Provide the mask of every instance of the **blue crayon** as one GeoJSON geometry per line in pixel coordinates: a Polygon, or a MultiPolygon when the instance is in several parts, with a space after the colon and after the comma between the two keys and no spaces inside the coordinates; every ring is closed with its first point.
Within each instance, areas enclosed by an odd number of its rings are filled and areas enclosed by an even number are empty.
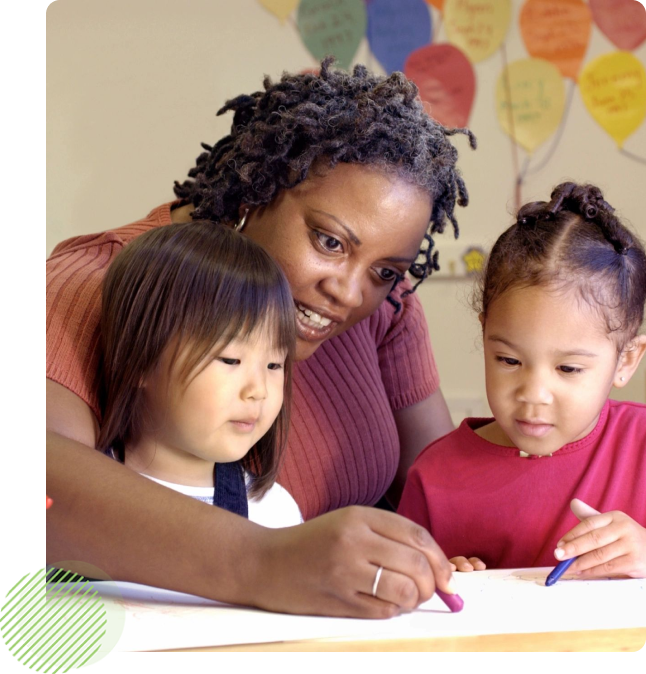
{"type": "Polygon", "coordinates": [[[578,557],[574,557],[567,560],[561,562],[557,564],[555,568],[550,572],[546,579],[545,584],[546,586],[550,586],[557,582],[566,571],[577,558],[578,557]]]}

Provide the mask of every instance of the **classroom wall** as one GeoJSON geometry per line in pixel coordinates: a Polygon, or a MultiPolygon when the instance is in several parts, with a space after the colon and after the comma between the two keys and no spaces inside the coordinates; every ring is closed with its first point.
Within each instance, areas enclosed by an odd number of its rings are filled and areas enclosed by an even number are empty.
{"type": "MultiPolygon", "coordinates": [[[[278,78],[283,70],[297,70],[318,65],[302,43],[292,16],[283,24],[256,0],[56,0],[47,10],[47,255],[57,242],[74,235],[127,224],[172,197],[173,180],[183,180],[200,151],[200,141],[212,143],[227,132],[232,116],[216,117],[214,112],[231,96],[260,89],[263,74],[278,78]]],[[[515,178],[510,141],[497,122],[494,101],[495,84],[503,67],[501,51],[475,65],[477,92],[469,123],[478,138],[480,148],[472,153],[464,137],[455,137],[461,168],[471,194],[471,204],[458,212],[463,244],[489,245],[512,220],[515,178]]],[[[601,185],[608,200],[645,240],[643,193],[646,182],[646,165],[619,153],[614,141],[590,118],[576,89],[571,109],[557,148],[544,168],[529,176],[522,187],[522,200],[546,199],[553,185],[567,178],[601,185]]],[[[487,413],[478,319],[469,307],[470,280],[437,279],[425,282],[418,291],[424,306],[446,397],[457,420],[466,414],[487,413]]],[[[513,0],[513,15],[506,43],[507,61],[528,57],[517,26],[521,0],[513,0]]],[[[646,362],[631,383],[614,397],[646,402],[646,362]]],[[[616,49],[594,26],[585,61],[616,49]]],[[[626,141],[625,148],[641,158],[646,157],[646,122],[626,141]]],[[[363,39],[353,60],[383,72],[363,39]]],[[[455,255],[455,246],[447,233],[437,239],[440,254],[455,255]]],[[[646,64],[646,43],[632,53],[646,64]]],[[[550,141],[535,154],[539,165],[550,141]]],[[[436,41],[446,40],[441,27],[436,41]]]]}

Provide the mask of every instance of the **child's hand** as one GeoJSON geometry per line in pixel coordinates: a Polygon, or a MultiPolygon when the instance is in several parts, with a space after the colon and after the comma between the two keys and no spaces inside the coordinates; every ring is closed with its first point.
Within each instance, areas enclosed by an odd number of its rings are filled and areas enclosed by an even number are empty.
{"type": "Polygon", "coordinates": [[[476,557],[471,557],[467,558],[463,556],[457,556],[448,560],[451,563],[452,571],[469,572],[475,570],[482,570],[486,569],[486,564],[476,557]]]}
{"type": "Polygon", "coordinates": [[[582,579],[613,576],[646,577],[646,529],[623,512],[615,511],[600,513],[578,499],[574,499],[570,504],[573,512],[581,521],[558,542],[555,554],[557,560],[562,561],[575,556],[579,557],[568,570],[568,574],[575,573],[582,579]]]}

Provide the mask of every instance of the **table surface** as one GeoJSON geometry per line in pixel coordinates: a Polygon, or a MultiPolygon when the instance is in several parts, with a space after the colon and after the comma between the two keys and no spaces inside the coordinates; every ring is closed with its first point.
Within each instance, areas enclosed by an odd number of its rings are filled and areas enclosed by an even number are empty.
{"type": "Polygon", "coordinates": [[[183,649],[188,652],[393,652],[445,652],[450,651],[473,652],[558,652],[584,651],[607,652],[632,652],[640,650],[646,642],[646,628],[632,628],[612,630],[592,630],[565,632],[511,634],[501,634],[455,637],[433,637],[418,639],[376,639],[372,640],[326,639],[272,643],[183,649]]]}

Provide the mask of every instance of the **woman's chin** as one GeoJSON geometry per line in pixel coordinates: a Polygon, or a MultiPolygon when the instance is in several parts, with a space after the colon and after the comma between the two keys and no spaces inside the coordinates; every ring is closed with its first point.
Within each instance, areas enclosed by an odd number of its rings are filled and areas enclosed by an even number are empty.
{"type": "Polygon", "coordinates": [[[295,361],[302,361],[307,359],[314,354],[314,353],[323,342],[322,341],[314,342],[308,340],[304,340],[297,336],[295,354],[295,361]]]}

